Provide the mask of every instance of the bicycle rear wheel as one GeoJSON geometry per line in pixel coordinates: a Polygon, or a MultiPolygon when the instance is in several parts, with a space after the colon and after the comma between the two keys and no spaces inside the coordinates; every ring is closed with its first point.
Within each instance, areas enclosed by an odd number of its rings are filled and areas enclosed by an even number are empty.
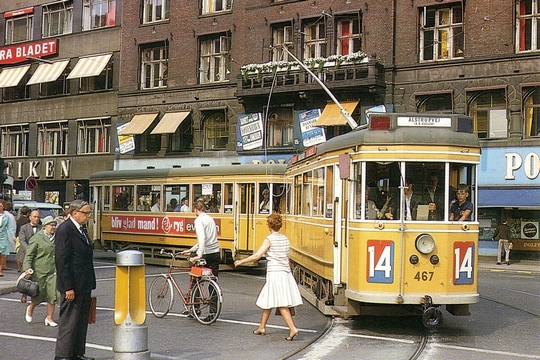
{"type": "Polygon", "coordinates": [[[216,321],[220,314],[222,306],[222,294],[219,285],[214,281],[210,279],[203,279],[197,282],[196,282],[192,290],[191,299],[191,313],[201,324],[210,325],[216,321]]]}
{"type": "Polygon", "coordinates": [[[148,301],[153,315],[159,318],[163,318],[169,312],[172,307],[173,299],[173,287],[171,281],[164,275],[160,275],[153,280],[150,286],[148,296],[148,301]]]}

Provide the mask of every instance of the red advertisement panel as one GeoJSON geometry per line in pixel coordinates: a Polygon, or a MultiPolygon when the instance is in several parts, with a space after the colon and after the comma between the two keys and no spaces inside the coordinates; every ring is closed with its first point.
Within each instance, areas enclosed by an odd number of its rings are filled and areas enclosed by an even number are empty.
{"type": "MultiPolygon", "coordinates": [[[[111,216],[110,220],[111,231],[118,232],[149,234],[164,235],[195,235],[194,218],[175,217],[163,216],[152,216],[135,215],[131,216],[111,216]]],[[[216,225],[218,236],[220,235],[220,223],[221,219],[214,219],[216,225]]]]}
{"type": "Polygon", "coordinates": [[[41,41],[3,47],[0,47],[0,65],[20,63],[21,62],[27,61],[27,57],[36,58],[57,54],[57,39],[49,39],[41,41]]]}

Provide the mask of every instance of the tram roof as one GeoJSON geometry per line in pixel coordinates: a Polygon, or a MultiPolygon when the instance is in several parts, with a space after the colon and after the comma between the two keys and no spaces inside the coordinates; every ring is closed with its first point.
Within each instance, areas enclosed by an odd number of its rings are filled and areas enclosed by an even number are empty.
{"type": "Polygon", "coordinates": [[[132,179],[137,178],[156,178],[179,177],[193,178],[211,176],[219,176],[236,175],[240,176],[255,175],[284,175],[287,164],[237,164],[239,165],[221,166],[208,166],[181,168],[140,169],[126,170],[114,170],[97,172],[90,175],[90,181],[126,178],[132,179]]]}
{"type": "Polygon", "coordinates": [[[470,127],[465,126],[466,130],[462,131],[458,130],[462,123],[466,124],[473,119],[464,115],[448,114],[378,114],[390,116],[390,130],[377,130],[365,128],[358,129],[342,135],[334,137],[317,146],[317,154],[320,154],[337,150],[343,148],[366,145],[442,145],[457,146],[480,147],[478,137],[472,131],[472,122],[470,127]],[[397,117],[404,117],[447,118],[451,119],[451,127],[441,127],[425,126],[421,127],[411,126],[397,126],[397,117]]]}

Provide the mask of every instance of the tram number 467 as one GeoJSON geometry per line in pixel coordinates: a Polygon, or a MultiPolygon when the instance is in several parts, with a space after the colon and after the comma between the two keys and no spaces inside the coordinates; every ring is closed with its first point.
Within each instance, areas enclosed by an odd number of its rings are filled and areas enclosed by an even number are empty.
{"type": "Polygon", "coordinates": [[[366,281],[372,283],[393,283],[394,275],[394,242],[390,240],[367,240],[367,258],[366,281]]]}
{"type": "Polygon", "coordinates": [[[475,251],[474,242],[468,241],[464,241],[462,242],[455,242],[453,247],[454,249],[454,256],[453,269],[454,267],[453,275],[454,285],[469,284],[474,283],[474,267],[475,251]]]}

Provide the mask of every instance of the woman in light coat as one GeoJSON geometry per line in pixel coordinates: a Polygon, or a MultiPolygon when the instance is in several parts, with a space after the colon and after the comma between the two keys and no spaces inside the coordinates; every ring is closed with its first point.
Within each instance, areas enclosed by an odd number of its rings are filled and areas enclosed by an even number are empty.
{"type": "Polygon", "coordinates": [[[32,279],[38,283],[39,287],[39,294],[31,299],[31,304],[26,308],[25,318],[27,322],[31,322],[34,310],[37,305],[43,301],[47,301],[47,314],[44,322],[46,326],[56,327],[57,323],[53,319],[54,308],[57,301],[56,279],[55,254],[54,233],[56,229],[57,221],[51,216],[47,216],[42,221],[43,228],[31,237],[26,253],[23,265],[23,269],[27,275],[32,272],[28,269],[33,269],[32,279]]]}

